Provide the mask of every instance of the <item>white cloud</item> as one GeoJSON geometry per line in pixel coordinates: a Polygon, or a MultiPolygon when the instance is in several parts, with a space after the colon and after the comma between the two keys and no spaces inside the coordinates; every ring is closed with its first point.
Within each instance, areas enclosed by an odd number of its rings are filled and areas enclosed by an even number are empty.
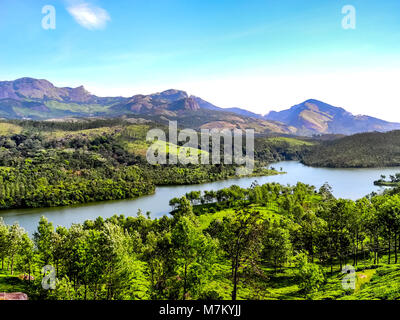
{"type": "Polygon", "coordinates": [[[78,24],[90,30],[101,29],[105,28],[107,22],[111,20],[111,19],[107,11],[104,9],[85,2],[80,2],[78,3],[74,3],[67,7],[68,12],[71,14],[78,24]]]}

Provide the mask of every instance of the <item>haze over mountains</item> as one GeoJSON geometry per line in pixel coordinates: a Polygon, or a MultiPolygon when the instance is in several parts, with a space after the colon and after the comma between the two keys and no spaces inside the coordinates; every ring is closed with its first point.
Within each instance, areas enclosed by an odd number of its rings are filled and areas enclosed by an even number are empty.
{"type": "Polygon", "coordinates": [[[11,119],[24,119],[43,120],[76,117],[117,117],[121,116],[134,117],[164,121],[173,120],[179,120],[179,124],[186,127],[199,128],[254,128],[256,132],[305,135],[322,134],[351,134],[363,132],[378,131],[382,132],[400,129],[400,123],[394,123],[367,116],[355,116],[342,108],[335,107],[317,100],[308,100],[286,110],[278,112],[272,111],[264,116],[239,108],[221,108],[198,97],[189,96],[186,92],[172,89],[159,93],[147,95],[136,95],[130,98],[120,97],[99,97],[91,94],[82,86],[75,88],[66,87],[62,88],[56,87],[49,81],[30,78],[23,78],[13,81],[6,81],[0,82],[0,118],[11,119]]]}

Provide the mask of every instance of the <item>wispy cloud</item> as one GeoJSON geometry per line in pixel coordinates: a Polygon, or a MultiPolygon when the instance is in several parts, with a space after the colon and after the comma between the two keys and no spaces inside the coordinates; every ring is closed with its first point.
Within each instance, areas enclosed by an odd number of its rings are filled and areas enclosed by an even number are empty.
{"type": "Polygon", "coordinates": [[[103,29],[106,27],[107,22],[111,20],[110,16],[106,10],[102,8],[93,5],[87,2],[79,2],[73,1],[67,8],[68,12],[72,15],[76,22],[85,28],[90,30],[103,29]]]}

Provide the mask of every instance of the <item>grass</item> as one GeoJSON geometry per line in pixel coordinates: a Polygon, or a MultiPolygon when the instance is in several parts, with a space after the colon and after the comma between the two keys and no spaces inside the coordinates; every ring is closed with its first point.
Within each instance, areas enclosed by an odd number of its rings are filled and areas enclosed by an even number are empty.
{"type": "Polygon", "coordinates": [[[225,209],[227,210],[222,210],[215,213],[211,213],[205,214],[199,216],[199,221],[202,228],[203,229],[207,229],[213,220],[223,220],[223,218],[230,215],[234,213],[234,209],[225,209]]]}
{"type": "Polygon", "coordinates": [[[357,272],[356,275],[357,276],[356,280],[356,284],[355,293],[359,292],[363,286],[371,281],[371,279],[375,273],[376,271],[376,269],[368,269],[370,270],[365,270],[361,272],[357,272]]]}
{"type": "Polygon", "coordinates": [[[132,154],[134,154],[142,156],[146,156],[147,150],[149,146],[149,144],[144,141],[136,141],[132,142],[124,141],[122,144],[123,148],[128,152],[132,154]]]}
{"type": "Polygon", "coordinates": [[[59,130],[46,132],[45,134],[48,138],[55,139],[61,139],[66,137],[83,136],[87,136],[92,138],[97,136],[101,136],[107,134],[111,134],[115,132],[121,128],[119,127],[101,127],[99,128],[89,129],[73,131],[67,131],[59,130]]]}
{"type": "MultiPolygon", "coordinates": [[[[264,265],[263,270],[267,276],[267,280],[257,281],[256,286],[248,284],[244,277],[239,285],[238,297],[240,299],[288,300],[299,299],[326,300],[370,300],[374,299],[393,300],[400,300],[400,264],[385,264],[373,265],[371,261],[365,260],[357,265],[355,289],[347,289],[343,288],[342,283],[345,274],[340,271],[339,265],[335,264],[333,267],[333,274],[330,273],[330,266],[324,266],[325,282],[316,292],[305,294],[301,292],[294,276],[292,268],[288,265],[277,271],[264,265]]],[[[212,221],[217,219],[221,220],[235,212],[235,208],[218,209],[214,204],[208,204],[201,206],[197,206],[197,213],[208,212],[204,214],[199,214],[200,228],[204,230],[209,226],[212,221]]],[[[258,211],[265,217],[271,219],[285,219],[279,213],[279,207],[250,205],[246,208],[252,211],[258,211]]],[[[220,287],[226,287],[230,293],[232,285],[221,278],[221,282],[218,281],[220,287]]],[[[386,261],[387,257],[384,255],[380,257],[381,261],[386,261]]],[[[227,264],[225,268],[230,268],[227,264]]],[[[218,284],[214,285],[218,288],[218,284]]]]}
{"type": "Polygon", "coordinates": [[[15,292],[26,292],[27,288],[26,284],[23,280],[19,279],[17,275],[11,275],[5,270],[0,270],[0,292],[4,292],[8,293],[15,292]]]}
{"type": "Polygon", "coordinates": [[[204,154],[208,156],[209,153],[205,151],[199,149],[187,147],[181,147],[171,143],[159,140],[150,145],[150,144],[145,141],[141,140],[137,140],[132,142],[128,141],[122,141],[122,146],[123,144],[124,149],[130,153],[143,156],[146,156],[148,150],[153,150],[153,153],[157,151],[161,154],[172,154],[177,155],[181,154],[186,154],[186,156],[189,160],[192,156],[197,156],[201,154],[204,154]]]}
{"type": "Polygon", "coordinates": [[[361,288],[357,291],[349,298],[353,299],[368,300],[372,299],[389,300],[400,300],[400,265],[384,265],[370,272],[370,276],[369,281],[363,282],[361,288]]]}
{"type": "Polygon", "coordinates": [[[148,131],[150,130],[150,126],[148,125],[132,125],[125,127],[123,131],[121,132],[121,136],[127,138],[131,139],[135,139],[146,140],[146,136],[148,131]]]}
{"type": "Polygon", "coordinates": [[[142,156],[146,156],[147,150],[150,146],[146,139],[147,132],[150,130],[150,126],[146,125],[131,125],[124,128],[121,132],[116,135],[124,149],[129,153],[142,156]]]}
{"type": "Polygon", "coordinates": [[[273,138],[269,138],[268,140],[269,142],[278,143],[285,142],[292,146],[310,146],[315,144],[312,142],[302,140],[293,138],[283,137],[275,137],[273,138]]]}
{"type": "Polygon", "coordinates": [[[172,143],[159,140],[150,145],[148,150],[153,150],[153,153],[157,151],[162,154],[171,154],[179,156],[181,156],[185,155],[187,160],[192,159],[193,156],[197,160],[198,160],[197,156],[202,154],[208,157],[209,153],[205,151],[196,148],[186,147],[177,146],[177,145],[172,143]]]}
{"type": "Polygon", "coordinates": [[[124,149],[130,153],[138,155],[145,156],[148,150],[152,150],[157,151],[162,154],[170,154],[170,153],[175,155],[184,154],[188,157],[192,155],[196,155],[196,157],[201,154],[207,155],[208,157],[209,153],[196,148],[186,147],[182,147],[172,143],[159,140],[153,143],[147,142],[146,139],[147,134],[150,129],[150,125],[132,125],[125,127],[120,133],[116,134],[124,149]]]}
{"type": "Polygon", "coordinates": [[[56,111],[68,111],[80,113],[85,113],[89,114],[99,112],[105,112],[108,110],[109,106],[104,106],[96,104],[88,104],[64,103],[56,101],[48,101],[44,104],[50,109],[56,111]]]}
{"type": "Polygon", "coordinates": [[[8,123],[5,123],[1,122],[0,125],[0,135],[5,136],[16,134],[18,134],[22,132],[22,127],[20,127],[20,126],[8,123]]]}

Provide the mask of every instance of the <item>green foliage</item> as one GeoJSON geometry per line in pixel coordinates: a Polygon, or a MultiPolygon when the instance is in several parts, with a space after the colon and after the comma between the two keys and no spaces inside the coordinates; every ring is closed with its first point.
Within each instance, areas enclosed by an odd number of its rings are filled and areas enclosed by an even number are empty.
{"type": "Polygon", "coordinates": [[[9,291],[20,289],[28,293],[31,299],[117,300],[132,299],[305,299],[369,299],[373,298],[398,299],[398,269],[399,227],[397,214],[400,201],[398,196],[384,195],[361,199],[356,202],[331,197],[328,185],[319,192],[309,186],[299,183],[295,186],[282,186],[278,184],[253,185],[249,190],[233,186],[216,192],[190,193],[186,197],[173,199],[171,203],[174,207],[173,216],[152,220],[139,212],[137,217],[115,216],[105,220],[101,218],[68,228],[59,227],[55,230],[45,218],[41,219],[32,241],[18,225],[7,226],[0,221],[0,255],[4,277],[0,281],[0,286],[9,291]],[[342,266],[350,262],[357,268],[356,291],[345,290],[341,285],[344,276],[341,272],[342,266]],[[57,276],[56,290],[42,290],[42,267],[47,264],[54,266],[57,276]],[[34,280],[17,280],[13,273],[20,277],[34,280]]]}
{"type": "Polygon", "coordinates": [[[392,131],[384,133],[376,132],[358,134],[331,141],[327,141],[312,148],[302,156],[302,161],[307,165],[325,167],[356,167],[360,168],[367,167],[387,167],[400,165],[400,131],[392,131]]]}
{"type": "Polygon", "coordinates": [[[175,254],[176,260],[176,268],[181,284],[178,283],[179,287],[182,287],[180,296],[185,300],[190,297],[194,297],[198,296],[202,288],[209,278],[211,268],[216,259],[215,251],[216,249],[216,243],[208,236],[204,235],[196,225],[196,221],[194,221],[189,217],[185,216],[179,219],[172,230],[171,239],[175,254]]]}
{"type": "Polygon", "coordinates": [[[292,244],[290,240],[290,234],[289,230],[283,227],[279,226],[279,223],[275,221],[271,224],[268,220],[264,222],[264,226],[265,230],[263,244],[264,245],[263,252],[263,257],[266,263],[270,264],[276,269],[285,265],[292,253],[292,244]]]}
{"type": "Polygon", "coordinates": [[[318,142],[308,138],[301,139],[292,137],[259,137],[255,139],[255,158],[261,162],[266,163],[275,162],[285,160],[301,160],[304,154],[313,149],[313,145],[318,145],[318,142]]]}
{"type": "Polygon", "coordinates": [[[294,272],[299,282],[299,286],[300,290],[306,294],[318,290],[325,280],[325,278],[320,266],[317,265],[308,261],[308,257],[304,254],[299,254],[293,258],[294,265],[295,267],[294,272]]]}
{"type": "MultiPolygon", "coordinates": [[[[117,118],[107,120],[82,120],[74,122],[52,122],[14,121],[2,125],[10,129],[7,134],[0,135],[0,209],[66,206],[70,205],[90,202],[133,198],[153,193],[157,185],[196,184],[236,177],[236,165],[197,165],[193,164],[183,165],[149,165],[145,157],[148,144],[146,140],[146,132],[155,127],[155,123],[133,125],[117,118]],[[21,128],[14,132],[9,128],[21,128]]],[[[278,173],[257,166],[252,175],[269,175],[278,173]]]]}

